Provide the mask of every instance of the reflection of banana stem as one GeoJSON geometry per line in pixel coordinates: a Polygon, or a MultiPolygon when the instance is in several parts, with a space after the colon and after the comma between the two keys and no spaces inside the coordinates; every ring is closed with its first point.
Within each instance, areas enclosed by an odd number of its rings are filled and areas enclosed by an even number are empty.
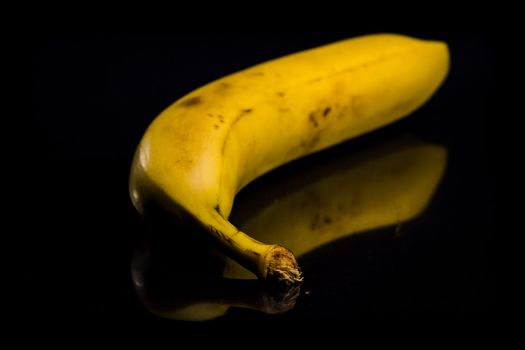
{"type": "Polygon", "coordinates": [[[141,300],[148,310],[159,317],[189,321],[201,321],[213,319],[224,315],[230,307],[247,308],[270,314],[283,313],[293,308],[300,291],[300,285],[282,285],[277,288],[258,281],[231,279],[222,278],[213,267],[201,266],[201,270],[193,272],[191,267],[180,265],[181,258],[164,257],[158,256],[169,252],[161,249],[156,251],[150,248],[142,247],[133,255],[131,270],[136,291],[141,300]]]}
{"type": "MultiPolygon", "coordinates": [[[[296,256],[300,256],[324,244],[348,235],[399,223],[409,220],[421,213],[431,198],[444,170],[446,162],[446,151],[443,147],[426,143],[406,140],[386,145],[362,154],[345,156],[312,166],[270,188],[265,187],[261,193],[254,193],[239,199],[230,219],[243,230],[251,233],[254,238],[263,241],[275,242],[291,250],[296,256]]],[[[240,278],[252,277],[249,273],[229,259],[224,275],[240,278]]]]}
{"type": "MultiPolygon", "coordinates": [[[[276,314],[285,312],[291,309],[295,304],[300,292],[301,284],[281,286],[276,287],[256,281],[233,279],[224,278],[214,285],[215,289],[215,303],[235,307],[246,308],[260,311],[270,314],[276,314]]],[[[211,297],[208,302],[213,300],[211,297]]]]}

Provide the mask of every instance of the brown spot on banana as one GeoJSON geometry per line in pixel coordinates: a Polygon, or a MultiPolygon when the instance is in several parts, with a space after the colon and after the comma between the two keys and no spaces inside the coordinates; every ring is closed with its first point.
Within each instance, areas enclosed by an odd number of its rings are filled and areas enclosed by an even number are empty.
{"type": "Polygon", "coordinates": [[[320,217],[319,213],[316,213],[310,225],[310,229],[313,231],[319,227],[320,221],[320,217]]]}
{"type": "Polygon", "coordinates": [[[220,231],[214,227],[210,225],[209,228],[210,232],[218,239],[225,242],[226,243],[231,246],[235,246],[235,242],[229,237],[224,234],[220,231]]]}
{"type": "Polygon", "coordinates": [[[307,153],[317,145],[317,144],[320,140],[320,130],[313,135],[311,139],[305,141],[301,141],[301,146],[305,151],[305,153],[307,153]]]}
{"type": "Polygon", "coordinates": [[[199,96],[195,96],[181,101],[179,105],[182,107],[194,107],[198,105],[203,103],[203,101],[201,97],[199,96]]]}
{"type": "Polygon", "coordinates": [[[257,257],[260,257],[260,254],[252,250],[247,249],[247,250],[244,251],[248,254],[249,254],[253,255],[257,257]]]}
{"type": "Polygon", "coordinates": [[[362,116],[362,112],[364,107],[364,102],[362,97],[360,96],[353,96],[351,99],[350,104],[350,108],[354,117],[358,118],[362,116]]]}
{"type": "Polygon", "coordinates": [[[315,117],[315,113],[313,112],[309,114],[309,118],[308,118],[311,124],[312,124],[316,129],[319,125],[315,117]]]}
{"type": "Polygon", "coordinates": [[[317,83],[323,80],[323,78],[321,77],[316,77],[318,78],[314,78],[308,81],[307,84],[312,84],[317,83]]]}

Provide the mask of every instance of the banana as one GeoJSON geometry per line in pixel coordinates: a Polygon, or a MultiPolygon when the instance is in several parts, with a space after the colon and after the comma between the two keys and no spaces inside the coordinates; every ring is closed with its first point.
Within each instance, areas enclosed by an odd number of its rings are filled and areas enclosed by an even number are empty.
{"type": "Polygon", "coordinates": [[[303,280],[293,253],[279,245],[259,242],[238,229],[228,220],[236,193],[252,180],[283,164],[378,128],[409,114],[427,101],[443,81],[448,72],[449,58],[447,46],[443,42],[425,41],[399,35],[382,34],[354,38],[276,59],[222,78],[191,92],[168,107],[149,126],[138,146],[132,165],[130,177],[130,193],[133,204],[141,214],[148,216],[148,206],[160,205],[182,220],[190,219],[205,228],[228,255],[260,278],[291,283],[303,280]]]}
{"type": "MultiPolygon", "coordinates": [[[[238,199],[230,218],[240,229],[248,231],[258,240],[274,242],[288,247],[301,259],[308,260],[307,254],[325,245],[348,236],[412,220],[422,212],[431,200],[446,167],[447,151],[441,146],[412,139],[397,139],[375,147],[356,152],[340,152],[313,160],[302,166],[295,166],[292,171],[274,172],[268,186],[250,186],[238,199]]],[[[183,252],[173,255],[171,247],[181,241],[168,234],[161,234],[136,251],[132,260],[132,276],[137,293],[148,310],[161,317],[179,320],[198,321],[213,319],[224,315],[230,307],[248,308],[271,314],[284,312],[293,308],[298,297],[300,285],[292,285],[276,290],[252,280],[255,276],[230,259],[222,260],[211,251],[206,251],[206,242],[186,239],[183,252]],[[199,262],[189,265],[185,264],[188,255],[197,258],[199,262]]],[[[163,224],[158,227],[159,231],[170,233],[172,228],[163,224]]]]}

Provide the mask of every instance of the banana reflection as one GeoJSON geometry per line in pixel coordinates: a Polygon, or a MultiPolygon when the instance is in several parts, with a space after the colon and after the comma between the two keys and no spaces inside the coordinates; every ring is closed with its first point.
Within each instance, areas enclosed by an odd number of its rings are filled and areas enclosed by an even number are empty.
{"type": "MultiPolygon", "coordinates": [[[[237,198],[230,220],[241,229],[260,241],[280,244],[291,250],[299,257],[323,245],[346,236],[408,221],[422,212],[432,197],[446,166],[446,150],[440,146],[419,141],[403,139],[394,141],[367,151],[315,161],[283,176],[278,176],[268,185],[249,188],[237,198]]],[[[151,291],[156,288],[144,282],[146,277],[152,274],[148,261],[153,255],[150,249],[137,252],[133,261],[133,274],[136,288],[147,307],[157,315],[182,320],[206,320],[224,315],[230,307],[246,307],[270,313],[287,311],[294,306],[300,290],[276,291],[255,280],[255,276],[230,259],[222,260],[217,253],[206,252],[202,249],[204,242],[193,241],[194,249],[189,246],[189,242],[180,242],[180,237],[173,244],[184,246],[186,251],[192,251],[192,261],[200,261],[202,265],[189,268],[185,256],[178,256],[179,261],[173,264],[159,264],[166,267],[166,275],[177,281],[173,289],[157,286],[169,301],[159,302],[162,298],[151,291]],[[193,256],[196,252],[203,254],[202,258],[193,256]]],[[[163,244],[171,253],[165,252],[173,257],[173,245],[163,244]]]]}
{"type": "Polygon", "coordinates": [[[270,286],[258,280],[248,280],[223,278],[222,273],[224,258],[205,241],[193,242],[183,242],[185,251],[173,255],[173,247],[182,243],[180,242],[170,242],[166,236],[158,237],[152,238],[158,242],[147,241],[140,249],[136,251],[132,259],[131,269],[134,286],[140,299],[149,311],[160,317],[186,321],[201,321],[210,320],[224,315],[230,307],[248,308],[270,314],[275,314],[285,312],[293,308],[300,291],[300,286],[295,285],[283,289],[270,286]]]}
{"type": "MultiPolygon", "coordinates": [[[[316,164],[305,169],[295,176],[288,176],[272,189],[264,188],[237,201],[230,220],[242,230],[258,240],[280,244],[289,249],[298,257],[322,245],[349,235],[400,223],[412,219],[422,212],[430,200],[445,170],[447,153],[444,147],[407,138],[395,140],[383,145],[357,154],[329,159],[320,164],[316,164]]],[[[228,260],[224,275],[239,278],[253,278],[252,274],[233,261],[228,260]]]]}

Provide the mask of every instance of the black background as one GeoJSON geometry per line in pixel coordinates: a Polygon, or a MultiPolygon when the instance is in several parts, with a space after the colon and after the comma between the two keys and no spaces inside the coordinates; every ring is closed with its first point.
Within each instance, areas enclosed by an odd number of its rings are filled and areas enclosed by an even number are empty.
{"type": "MultiPolygon", "coordinates": [[[[156,35],[85,33],[58,33],[37,35],[32,40],[32,162],[26,174],[32,178],[36,173],[40,181],[27,181],[30,190],[41,198],[38,203],[26,204],[32,218],[22,223],[22,249],[26,253],[20,267],[27,307],[36,309],[43,298],[56,316],[68,319],[165,321],[146,311],[135,294],[130,275],[130,258],[144,236],[145,226],[128,199],[127,179],[133,152],[145,129],[155,116],[173,101],[209,81],[272,58],[368,32],[184,32],[156,35]]],[[[336,152],[352,152],[398,134],[411,135],[447,146],[449,153],[448,168],[439,190],[425,214],[414,222],[404,226],[402,237],[392,238],[393,228],[323,247],[301,260],[311,294],[300,298],[295,309],[281,316],[269,316],[252,311],[233,309],[222,319],[250,319],[255,320],[296,319],[474,319],[487,314],[492,306],[489,266],[492,219],[492,188],[488,169],[484,126],[488,109],[492,54],[490,36],[475,32],[405,32],[409,35],[445,41],[449,44],[452,63],[449,78],[431,101],[410,117],[376,132],[338,146],[336,152]]]]}

